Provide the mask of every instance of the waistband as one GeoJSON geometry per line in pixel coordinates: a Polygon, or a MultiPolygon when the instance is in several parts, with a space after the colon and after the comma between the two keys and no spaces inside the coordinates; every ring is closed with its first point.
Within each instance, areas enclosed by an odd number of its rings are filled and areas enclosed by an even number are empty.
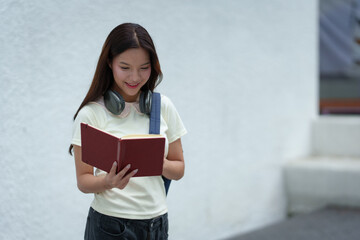
{"type": "Polygon", "coordinates": [[[157,217],[150,219],[132,219],[120,218],[112,216],[105,215],[101,213],[98,212],[91,207],[90,208],[89,213],[92,214],[96,214],[96,215],[108,217],[113,219],[118,220],[125,223],[125,224],[138,225],[138,226],[143,228],[147,228],[152,229],[150,228],[155,228],[166,223],[167,222],[168,214],[169,213],[166,213],[157,217]]]}

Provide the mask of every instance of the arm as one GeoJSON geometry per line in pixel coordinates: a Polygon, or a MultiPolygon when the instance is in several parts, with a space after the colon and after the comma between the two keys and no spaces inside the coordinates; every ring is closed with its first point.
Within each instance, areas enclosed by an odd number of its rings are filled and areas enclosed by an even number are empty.
{"type": "Polygon", "coordinates": [[[123,169],[116,175],[116,170],[117,166],[115,161],[109,173],[101,176],[93,176],[93,167],[87,164],[82,161],[81,150],[81,146],[74,145],[74,154],[76,171],[77,183],[79,190],[85,193],[98,193],[116,187],[121,189],[125,188],[129,181],[131,177],[136,174],[137,170],[132,171],[126,175],[127,171],[129,170],[130,166],[128,166],[123,169]]]}
{"type": "Polygon", "coordinates": [[[184,161],[183,152],[181,141],[181,139],[179,139],[169,144],[169,147],[168,154],[167,158],[164,158],[163,171],[163,176],[164,176],[169,179],[176,180],[177,180],[181,179],[184,175],[185,165],[184,161]]]}

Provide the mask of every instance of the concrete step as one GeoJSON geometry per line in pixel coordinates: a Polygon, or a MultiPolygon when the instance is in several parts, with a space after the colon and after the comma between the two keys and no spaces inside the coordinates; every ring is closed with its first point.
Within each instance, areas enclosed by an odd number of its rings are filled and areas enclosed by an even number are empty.
{"type": "Polygon", "coordinates": [[[322,116],[315,120],[312,125],[313,129],[312,146],[313,155],[318,156],[339,156],[356,157],[360,157],[360,116],[345,116],[331,115],[329,116],[322,116]]]}
{"type": "Polygon", "coordinates": [[[226,239],[229,240],[305,240],[354,240],[359,240],[360,232],[360,208],[350,208],[335,206],[331,206],[323,209],[306,214],[301,214],[287,219],[260,229],[226,239]]]}
{"type": "Polygon", "coordinates": [[[294,160],[287,163],[284,168],[285,185],[288,201],[288,209],[289,213],[294,214],[308,212],[321,208],[328,205],[339,205],[355,207],[360,207],[360,158],[338,157],[311,157],[294,160]]]}

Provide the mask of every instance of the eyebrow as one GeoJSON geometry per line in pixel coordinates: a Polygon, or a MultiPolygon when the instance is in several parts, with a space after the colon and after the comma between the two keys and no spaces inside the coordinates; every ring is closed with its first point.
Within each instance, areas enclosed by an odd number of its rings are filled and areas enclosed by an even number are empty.
{"type": "MultiPolygon", "coordinates": [[[[120,62],[120,64],[122,64],[130,66],[131,65],[125,62],[120,62]]],[[[146,63],[139,65],[142,66],[150,64],[150,62],[146,62],[146,63]]]]}

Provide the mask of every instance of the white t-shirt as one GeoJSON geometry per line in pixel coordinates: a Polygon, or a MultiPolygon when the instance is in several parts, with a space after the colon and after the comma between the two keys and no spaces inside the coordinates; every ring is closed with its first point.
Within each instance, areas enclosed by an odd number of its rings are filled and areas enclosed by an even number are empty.
{"type": "MultiPolygon", "coordinates": [[[[91,205],[96,211],[106,215],[130,219],[150,219],[161,215],[167,213],[166,197],[164,185],[161,175],[151,177],[135,177],[131,178],[127,186],[122,190],[115,188],[99,193],[94,194],[94,199],[91,205]]],[[[123,112],[118,116],[112,114],[105,108],[102,97],[95,102],[90,102],[80,110],[74,122],[72,144],[81,146],[81,138],[80,123],[83,122],[110,133],[120,138],[125,135],[132,134],[149,134],[149,117],[139,111],[139,103],[127,103],[123,112]]],[[[176,109],[170,99],[165,96],[161,95],[161,115],[160,134],[166,138],[165,149],[165,157],[168,153],[168,145],[186,134],[186,130],[176,109]]],[[[107,173],[103,171],[95,168],[95,175],[97,176],[107,173]]]]}

